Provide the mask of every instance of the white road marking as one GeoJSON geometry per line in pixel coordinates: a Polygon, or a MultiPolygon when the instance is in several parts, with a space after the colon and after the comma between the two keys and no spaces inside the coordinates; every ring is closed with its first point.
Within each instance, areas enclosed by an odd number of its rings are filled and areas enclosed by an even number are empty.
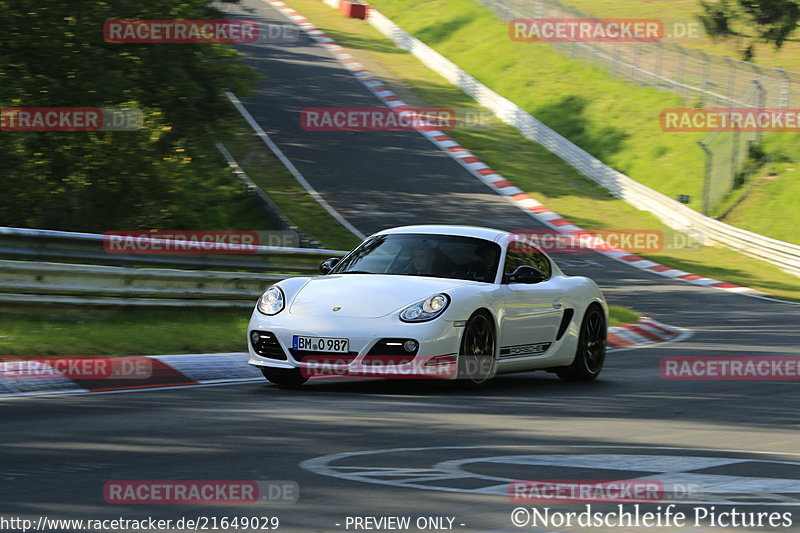
{"type": "MultiPolygon", "coordinates": [[[[777,453],[740,450],[718,450],[668,447],[599,446],[566,445],[557,448],[577,450],[575,454],[535,454],[491,455],[441,461],[428,468],[406,468],[386,466],[339,466],[334,464],[349,459],[403,453],[403,461],[407,461],[409,452],[427,452],[439,450],[445,453],[475,450],[552,449],[554,446],[486,446],[398,448],[326,455],[303,461],[300,466],[315,473],[352,481],[426,490],[493,495],[505,495],[512,478],[474,473],[463,469],[464,464],[490,463],[533,467],[537,466],[590,469],[598,470],[598,479],[608,478],[607,470],[618,470],[622,472],[642,472],[642,476],[632,478],[628,474],[624,479],[651,479],[661,481],[665,487],[673,487],[677,484],[693,484],[702,488],[702,492],[690,499],[671,499],[667,496],[658,503],[735,505],[746,506],[800,506],[800,479],[702,473],[692,472],[696,470],[756,462],[800,467],[800,462],[766,459],[762,455],[777,455],[777,453]],[[485,480],[486,486],[474,488],[461,488],[444,485],[429,484],[431,481],[457,479],[485,480]],[[719,454],[749,454],[745,457],[736,457],[693,455],[708,452],[719,454]],[[604,453],[608,449],[654,452],[659,453],[604,453]],[[603,450],[593,454],[587,450],[603,450]],[[664,451],[681,452],[670,455],[664,451]]],[[[787,453],[782,455],[800,457],[800,454],[787,453]]],[[[541,476],[546,480],[553,476],[541,476]]]]}

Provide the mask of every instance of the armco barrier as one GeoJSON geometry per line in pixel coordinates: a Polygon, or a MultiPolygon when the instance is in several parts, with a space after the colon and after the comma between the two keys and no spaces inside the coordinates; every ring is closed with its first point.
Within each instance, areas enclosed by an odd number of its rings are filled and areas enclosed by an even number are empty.
{"type": "Polygon", "coordinates": [[[374,8],[370,8],[367,20],[372,26],[395,42],[397,46],[412,53],[427,66],[464,91],[480,104],[489,109],[502,121],[516,128],[527,138],[545,147],[583,174],[607,189],[615,196],[623,199],[635,207],[652,213],[668,226],[679,231],[689,231],[702,234],[706,243],[725,246],[750,256],[770,262],[786,272],[800,276],[800,246],[767,237],[729,225],[705,216],[666,196],[637,182],[605,164],[545,125],[516,104],[494,92],[437,52],[405,31],[374,8]]]}
{"type": "Polygon", "coordinates": [[[259,246],[254,247],[253,253],[239,254],[196,254],[189,255],[151,254],[109,254],[104,249],[104,235],[87,233],[5,227],[0,227],[0,259],[21,259],[37,261],[89,263],[97,265],[140,267],[158,267],[197,270],[237,270],[289,274],[299,274],[318,273],[318,264],[326,258],[345,255],[343,251],[323,249],[291,248],[259,246]]]}
{"type": "Polygon", "coordinates": [[[235,306],[252,307],[258,297],[271,282],[288,277],[275,274],[260,274],[247,272],[233,273],[209,271],[186,271],[165,269],[135,268],[0,260],[0,302],[16,303],[49,301],[53,303],[125,305],[221,307],[235,306]]]}
{"type": "Polygon", "coordinates": [[[297,275],[319,274],[318,265],[328,257],[345,255],[344,251],[255,246],[255,253],[236,255],[119,255],[106,253],[103,248],[104,236],[95,234],[0,227],[0,303],[30,304],[49,303],[55,304],[168,307],[238,307],[251,308],[264,289],[274,281],[297,275]]]}

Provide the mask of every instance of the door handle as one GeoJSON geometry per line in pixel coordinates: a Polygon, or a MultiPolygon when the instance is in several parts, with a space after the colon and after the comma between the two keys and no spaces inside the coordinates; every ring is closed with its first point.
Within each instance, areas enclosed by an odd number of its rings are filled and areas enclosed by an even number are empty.
{"type": "Polygon", "coordinates": [[[562,307],[562,303],[559,301],[553,301],[552,304],[553,308],[557,309],[561,309],[562,307]]]}

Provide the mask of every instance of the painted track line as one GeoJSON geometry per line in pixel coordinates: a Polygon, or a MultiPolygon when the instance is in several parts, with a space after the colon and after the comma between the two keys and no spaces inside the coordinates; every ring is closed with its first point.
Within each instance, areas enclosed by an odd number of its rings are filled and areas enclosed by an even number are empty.
{"type": "Polygon", "coordinates": [[[235,94],[229,92],[225,92],[227,97],[245,119],[258,136],[268,147],[306,191],[322,206],[324,210],[343,226],[360,239],[367,237],[348,221],[325,200],[319,192],[315,190],[291,161],[274,142],[247,110],[235,94]]]}

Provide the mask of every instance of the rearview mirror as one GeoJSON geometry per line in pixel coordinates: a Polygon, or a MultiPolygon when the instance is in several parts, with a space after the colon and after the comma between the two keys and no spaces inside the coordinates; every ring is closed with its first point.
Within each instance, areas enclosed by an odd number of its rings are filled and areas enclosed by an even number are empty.
{"type": "Polygon", "coordinates": [[[504,275],[503,280],[504,283],[513,283],[534,284],[545,280],[545,276],[541,271],[534,267],[527,265],[519,265],[512,273],[504,275]]]}
{"type": "Polygon", "coordinates": [[[323,274],[327,274],[340,262],[341,258],[329,258],[321,263],[319,268],[323,274]]]}

